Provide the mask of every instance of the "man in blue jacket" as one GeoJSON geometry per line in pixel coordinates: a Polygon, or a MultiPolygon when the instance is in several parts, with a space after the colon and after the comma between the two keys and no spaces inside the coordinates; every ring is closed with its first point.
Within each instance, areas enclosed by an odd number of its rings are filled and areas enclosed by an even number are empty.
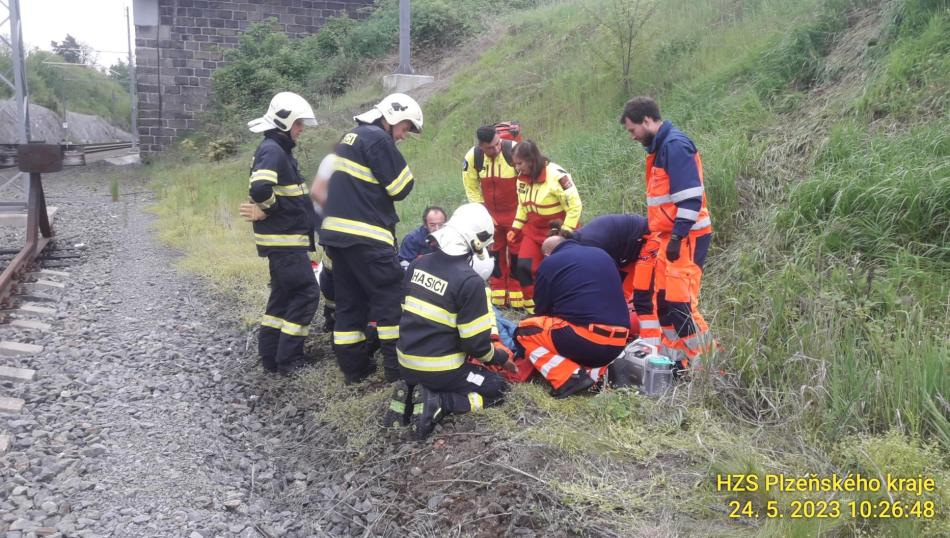
{"type": "Polygon", "coordinates": [[[433,248],[428,240],[430,234],[442,228],[446,224],[447,216],[443,208],[436,206],[427,206],[423,213],[423,225],[408,234],[403,239],[398,254],[401,266],[405,268],[418,257],[433,252],[433,248]]]}
{"type": "Polygon", "coordinates": [[[536,277],[534,298],[536,315],[523,320],[519,325],[517,339],[525,351],[525,355],[553,388],[552,395],[557,398],[563,398],[591,387],[606,371],[606,367],[624,350],[630,327],[629,311],[624,297],[619,274],[614,260],[602,249],[581,244],[573,240],[562,240],[539,266],[536,277]]]}

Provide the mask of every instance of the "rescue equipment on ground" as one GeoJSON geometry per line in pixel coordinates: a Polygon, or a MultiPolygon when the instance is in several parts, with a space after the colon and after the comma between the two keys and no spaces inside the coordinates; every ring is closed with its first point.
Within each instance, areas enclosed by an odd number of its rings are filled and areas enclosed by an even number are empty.
{"type": "Polygon", "coordinates": [[[632,387],[636,388],[642,393],[649,396],[659,396],[663,394],[672,386],[673,372],[673,362],[667,357],[659,354],[656,346],[648,343],[640,338],[628,344],[624,351],[610,366],[608,370],[608,380],[611,386],[617,388],[632,387]]]}

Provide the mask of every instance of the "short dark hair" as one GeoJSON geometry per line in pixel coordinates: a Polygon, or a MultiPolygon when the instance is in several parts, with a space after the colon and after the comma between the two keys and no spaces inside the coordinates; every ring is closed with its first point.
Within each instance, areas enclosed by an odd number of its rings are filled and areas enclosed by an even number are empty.
{"type": "Polygon", "coordinates": [[[626,103],[622,114],[618,123],[625,124],[624,120],[628,118],[632,122],[638,124],[643,123],[645,118],[649,117],[656,121],[662,120],[659,107],[657,103],[653,98],[645,96],[638,96],[631,99],[626,103]]]}
{"type": "Polygon", "coordinates": [[[525,140],[516,145],[513,152],[513,157],[529,162],[531,165],[531,170],[530,179],[536,180],[540,175],[549,162],[549,159],[541,153],[536,143],[531,140],[525,140]]]}
{"type": "Polygon", "coordinates": [[[493,141],[496,134],[496,130],[494,125],[486,125],[478,128],[476,132],[476,137],[479,143],[490,143],[493,141]]]}
{"type": "Polygon", "coordinates": [[[423,225],[427,225],[427,218],[430,213],[434,211],[442,213],[446,220],[449,218],[446,212],[442,207],[436,206],[427,206],[424,210],[422,216],[423,225]]]}

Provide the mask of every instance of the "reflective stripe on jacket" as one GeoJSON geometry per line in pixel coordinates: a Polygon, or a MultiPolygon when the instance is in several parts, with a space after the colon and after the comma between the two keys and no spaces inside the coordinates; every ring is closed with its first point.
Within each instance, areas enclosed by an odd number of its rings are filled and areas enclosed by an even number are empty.
{"type": "MultiPolygon", "coordinates": [[[[462,178],[468,201],[476,203],[483,203],[497,223],[509,227],[514,217],[518,206],[517,183],[518,174],[512,165],[508,163],[501,152],[492,159],[485,154],[481,170],[476,170],[475,155],[475,146],[466,153],[463,162],[462,178]]],[[[502,141],[503,144],[515,144],[511,141],[502,141]]]]}
{"type": "Polygon", "coordinates": [[[555,163],[549,163],[535,182],[522,175],[518,180],[518,208],[512,228],[521,229],[526,224],[539,227],[545,226],[553,220],[563,220],[562,230],[573,231],[578,226],[582,209],[582,203],[578,190],[571,177],[565,170],[555,163]]]}
{"type": "Polygon", "coordinates": [[[395,246],[395,226],[399,219],[396,212],[394,202],[405,198],[412,190],[414,183],[413,175],[390,135],[377,125],[360,123],[356,128],[344,135],[337,146],[335,168],[328,185],[328,199],[320,234],[320,245],[344,248],[356,244],[376,245],[380,242],[395,246]]]}
{"type": "Polygon", "coordinates": [[[647,202],[649,227],[651,231],[666,234],[676,232],[679,236],[694,235],[704,235],[713,231],[704,189],[702,164],[700,155],[692,141],[669,122],[665,121],[647,150],[646,171],[647,202]]]}
{"type": "Polygon", "coordinates": [[[496,353],[490,337],[496,323],[488,291],[484,282],[469,265],[468,256],[449,256],[439,250],[416,259],[407,269],[404,282],[405,296],[400,324],[397,351],[399,362],[403,367],[415,370],[432,371],[452,370],[461,366],[467,357],[473,357],[485,362],[491,361],[496,353]]]}
{"type": "Polygon", "coordinates": [[[273,251],[314,251],[314,227],[315,215],[308,190],[298,169],[298,165],[291,153],[294,143],[287,134],[275,130],[266,132],[255,153],[249,177],[249,196],[268,215],[265,219],[253,222],[253,227],[258,254],[264,256],[273,251]]]}

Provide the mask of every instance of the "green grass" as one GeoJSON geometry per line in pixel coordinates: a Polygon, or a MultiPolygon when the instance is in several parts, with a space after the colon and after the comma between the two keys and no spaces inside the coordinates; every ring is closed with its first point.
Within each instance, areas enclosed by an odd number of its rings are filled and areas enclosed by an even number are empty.
{"type": "MultiPolygon", "coordinates": [[[[950,14],[942,3],[923,0],[864,1],[676,0],[662,4],[635,54],[633,92],[658,96],[664,114],[693,137],[703,154],[709,203],[716,231],[705,275],[702,308],[725,352],[707,359],[707,370],[671,401],[656,403],[622,393],[558,402],[535,386],[518,386],[504,407],[487,412],[478,420],[503,436],[523,436],[566,463],[552,466],[542,478],[567,503],[610,515],[619,504],[643,509],[611,519],[619,530],[652,525],[664,532],[773,536],[950,535],[947,502],[950,395],[950,150],[948,113],[950,14]],[[727,496],[713,490],[715,473],[725,471],[808,473],[875,471],[940,477],[943,485],[934,498],[942,508],[933,521],[771,520],[744,525],[724,517],[727,496]],[[606,465],[619,470],[606,481],[599,471],[606,465]],[[683,505],[688,517],[659,508],[683,505]]],[[[574,175],[585,203],[584,220],[606,212],[644,212],[643,153],[616,121],[625,99],[618,77],[602,60],[606,43],[591,14],[602,5],[596,0],[550,4],[508,16],[498,27],[502,37],[456,73],[447,88],[425,102],[426,130],[400,146],[418,179],[414,193],[399,205],[401,235],[416,226],[421,208],[434,202],[450,208],[464,201],[458,164],[479,124],[517,118],[544,152],[574,175]]],[[[246,196],[247,158],[253,147],[243,147],[239,158],[211,165],[185,150],[146,169],[158,192],[161,237],[187,253],[182,264],[234,295],[248,322],[261,313],[266,280],[265,264],[255,256],[249,226],[238,219],[235,206],[246,196]]],[[[318,115],[328,122],[304,135],[299,156],[308,175],[353,116],[384,93],[375,78],[338,97],[320,99],[318,115]]],[[[343,432],[385,396],[341,390],[324,418],[343,432]]],[[[796,496],[755,496],[758,506],[772,499],[787,506],[796,496]]],[[[371,439],[357,435],[349,442],[362,449],[371,439]]]]}

